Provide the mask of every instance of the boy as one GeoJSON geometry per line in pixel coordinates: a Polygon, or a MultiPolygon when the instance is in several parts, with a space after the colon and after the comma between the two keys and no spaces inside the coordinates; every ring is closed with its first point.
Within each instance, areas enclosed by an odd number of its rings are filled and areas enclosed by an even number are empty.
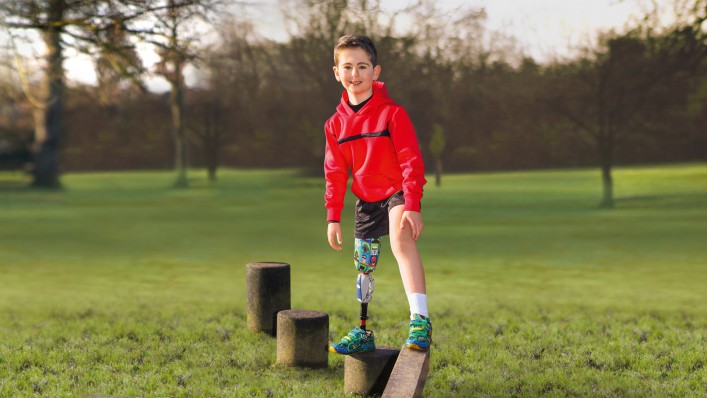
{"type": "Polygon", "coordinates": [[[367,307],[373,292],[373,280],[371,276],[378,259],[381,238],[389,234],[392,252],[397,261],[411,310],[409,336],[404,345],[412,349],[427,351],[431,343],[432,324],[428,316],[424,269],[415,243],[424,229],[420,213],[420,202],[426,181],[421,153],[412,124],[405,110],[390,99],[384,84],[377,81],[381,71],[374,44],[368,37],[357,35],[345,35],[340,38],[334,49],[334,75],[345,89],[336,113],[325,123],[326,149],[324,166],[326,183],[325,203],[328,225],[327,237],[331,248],[341,251],[342,235],[339,223],[350,170],[353,176],[352,192],[358,197],[356,207],[354,264],[359,273],[357,281],[358,299],[361,303],[360,326],[354,329],[338,343],[330,345],[330,351],[346,355],[375,350],[374,333],[366,329],[367,307]]]}

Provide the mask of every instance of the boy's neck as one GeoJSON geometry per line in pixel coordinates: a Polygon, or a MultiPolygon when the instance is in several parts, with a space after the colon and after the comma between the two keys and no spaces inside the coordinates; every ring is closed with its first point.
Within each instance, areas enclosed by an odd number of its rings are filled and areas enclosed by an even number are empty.
{"type": "Polygon", "coordinates": [[[369,92],[357,95],[353,95],[349,93],[348,100],[348,102],[352,105],[358,105],[370,99],[373,95],[373,90],[370,90],[369,92]]]}
{"type": "Polygon", "coordinates": [[[356,113],[365,106],[365,104],[372,98],[372,94],[370,97],[363,101],[358,104],[352,104],[349,100],[348,104],[354,113],[356,113]]]}

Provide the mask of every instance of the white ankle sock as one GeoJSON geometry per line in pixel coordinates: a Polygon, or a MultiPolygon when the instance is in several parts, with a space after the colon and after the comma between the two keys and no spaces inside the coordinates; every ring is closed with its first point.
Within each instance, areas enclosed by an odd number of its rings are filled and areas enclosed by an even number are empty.
{"type": "Polygon", "coordinates": [[[420,293],[411,293],[407,295],[409,303],[411,315],[414,314],[418,314],[428,318],[427,298],[426,294],[420,293]]]}

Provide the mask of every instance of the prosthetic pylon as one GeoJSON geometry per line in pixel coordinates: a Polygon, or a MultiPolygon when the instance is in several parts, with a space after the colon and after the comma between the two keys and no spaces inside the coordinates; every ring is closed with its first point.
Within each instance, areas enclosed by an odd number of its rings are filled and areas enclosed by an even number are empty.
{"type": "Polygon", "coordinates": [[[360,329],[366,330],[367,311],[368,303],[372,298],[374,287],[374,281],[370,274],[366,273],[360,273],[357,278],[357,300],[361,303],[360,322],[360,329]]]}

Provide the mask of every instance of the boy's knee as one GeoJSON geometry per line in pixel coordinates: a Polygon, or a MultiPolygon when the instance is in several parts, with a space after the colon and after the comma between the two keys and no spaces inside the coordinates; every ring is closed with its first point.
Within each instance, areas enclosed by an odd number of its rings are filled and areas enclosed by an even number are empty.
{"type": "Polygon", "coordinates": [[[416,250],[416,242],[410,238],[408,239],[404,237],[399,237],[395,239],[391,238],[390,243],[390,247],[391,251],[395,257],[402,255],[412,250],[416,250]]]}

